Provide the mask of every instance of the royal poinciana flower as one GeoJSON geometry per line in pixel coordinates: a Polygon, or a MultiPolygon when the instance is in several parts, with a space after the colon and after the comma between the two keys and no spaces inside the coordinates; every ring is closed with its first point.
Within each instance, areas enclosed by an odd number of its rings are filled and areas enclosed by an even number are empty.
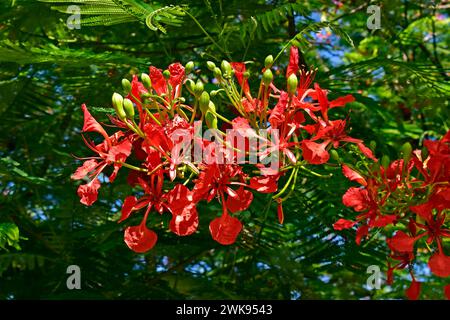
{"type": "MultiPolygon", "coordinates": [[[[97,122],[83,104],[84,120],[83,133],[94,132],[104,140],[97,144],[82,136],[94,155],[85,160],[71,177],[76,180],[87,180],[78,189],[81,203],[91,206],[97,199],[102,174],[112,166],[109,182],[113,182],[120,168],[125,167],[128,172],[129,195],[123,200],[120,223],[139,223],[125,228],[124,240],[130,249],[140,253],[150,250],[157,242],[155,217],[168,213],[172,216],[167,227],[178,236],[190,235],[201,229],[197,207],[200,201],[220,203],[222,209],[209,224],[209,231],[213,239],[222,245],[231,245],[237,240],[244,226],[240,214],[251,206],[256,193],[271,194],[271,201],[276,201],[278,222],[282,224],[285,219],[283,204],[294,190],[299,170],[306,170],[306,166],[326,163],[329,159],[329,148],[339,148],[348,143],[356,144],[363,155],[375,161],[373,153],[362,141],[347,135],[346,120],[333,119],[332,108],[343,107],[355,99],[349,95],[329,101],[327,97],[328,91],[313,83],[316,70],[306,70],[298,64],[298,49],[291,46],[289,63],[285,74],[286,86],[278,88],[274,84],[272,71],[273,57],[267,57],[257,89],[252,91],[245,63],[223,61],[220,68],[208,61],[208,68],[212,70],[218,86],[216,92],[224,92],[234,116],[228,119],[215,105],[216,98],[206,92],[201,77],[194,83],[192,74],[187,75],[192,69],[192,63],[186,69],[179,63],[172,63],[165,71],[151,65],[148,74],[134,75],[131,81],[123,79],[124,97],[116,92],[112,100],[116,115],[110,118],[112,125],[104,128],[97,122]],[[210,129],[211,137],[197,135],[203,129],[210,129]],[[229,135],[218,129],[226,126],[232,130],[229,135]],[[252,155],[257,157],[256,163],[249,160],[252,155]],[[243,142],[235,144],[235,138],[243,142]],[[256,140],[256,145],[249,144],[256,140]]],[[[362,214],[355,222],[366,228],[378,226],[383,215],[378,208],[375,183],[361,177],[357,180],[365,191],[354,191],[352,203],[362,214]]],[[[349,223],[344,221],[339,228],[349,227],[349,223]]],[[[437,181],[435,177],[430,176],[430,180],[437,181]]]]}
{"type": "Polygon", "coordinates": [[[356,241],[359,245],[363,237],[368,236],[370,231],[375,228],[382,228],[392,224],[396,230],[394,234],[385,240],[391,252],[390,259],[401,261],[393,266],[388,262],[388,283],[392,283],[394,270],[409,269],[411,274],[412,282],[405,294],[411,299],[418,299],[420,292],[420,282],[416,281],[411,269],[415,256],[424,251],[428,251],[428,266],[434,275],[445,278],[450,277],[450,258],[447,254],[449,249],[445,247],[446,239],[450,239],[449,217],[450,207],[450,130],[441,140],[433,141],[427,139],[424,143],[428,156],[419,150],[412,151],[411,146],[407,143],[400,149],[404,158],[376,166],[366,176],[344,164],[342,167],[344,176],[350,180],[358,182],[361,186],[349,188],[342,198],[344,205],[359,213],[354,220],[340,219],[333,225],[335,230],[349,229],[357,224],[356,241]]]}

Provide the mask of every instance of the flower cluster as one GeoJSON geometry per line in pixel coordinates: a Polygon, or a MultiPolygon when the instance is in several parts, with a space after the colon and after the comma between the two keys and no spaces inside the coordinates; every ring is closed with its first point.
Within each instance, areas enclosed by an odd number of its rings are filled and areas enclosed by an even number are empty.
{"type": "Polygon", "coordinates": [[[196,232],[199,222],[197,204],[201,201],[218,201],[222,207],[221,215],[210,222],[209,229],[213,239],[224,245],[234,244],[243,226],[237,216],[251,205],[255,192],[270,194],[278,205],[278,220],[283,223],[284,216],[282,204],[293,191],[300,170],[309,170],[306,166],[327,163],[333,150],[348,144],[355,144],[363,156],[376,160],[372,152],[361,140],[350,137],[346,131],[346,120],[330,118],[330,111],[354,100],[351,94],[331,101],[327,97],[328,91],[313,83],[315,70],[303,70],[298,64],[298,49],[291,46],[289,63],[286,71],[285,90],[276,88],[272,71],[273,57],[267,56],[265,66],[258,78],[259,85],[256,96],[252,95],[246,63],[223,61],[219,68],[211,61],[206,66],[212,71],[217,88],[209,93],[204,90],[203,77],[194,82],[194,63],[190,62],[183,66],[179,63],[173,63],[164,71],[152,66],[148,73],[122,82],[126,97],[115,92],[111,101],[116,112],[110,119],[116,132],[109,134],[92,116],[86,106],[81,105],[84,113],[83,140],[95,155],[84,160],[71,179],[87,181],[77,189],[82,203],[89,206],[97,200],[99,188],[107,170],[112,170],[107,180],[113,182],[122,166],[129,169],[127,181],[133,193],[124,199],[119,223],[143,210],[144,214],[140,225],[126,227],[124,238],[129,248],[139,253],[149,251],[157,241],[157,234],[146,226],[150,213],[168,214],[172,216],[168,228],[181,237],[196,232]],[[87,135],[88,131],[99,134],[103,140],[95,144],[87,135]],[[204,128],[209,130],[209,136],[197,134],[204,128]],[[226,108],[219,113],[218,102],[226,108]]]}
{"type": "MultiPolygon", "coordinates": [[[[450,257],[444,253],[444,239],[450,240],[449,216],[450,200],[450,131],[440,140],[424,140],[424,150],[412,150],[411,144],[407,143],[401,148],[402,158],[391,162],[387,156],[383,157],[380,165],[376,165],[365,174],[344,164],[342,168],[344,174],[349,180],[358,182],[361,187],[351,187],[344,195],[342,199],[344,205],[359,213],[355,221],[340,219],[334,224],[334,230],[346,229],[358,225],[356,232],[356,241],[358,245],[374,228],[384,228],[390,231],[394,228],[395,234],[391,237],[386,239],[390,252],[388,264],[387,283],[391,284],[393,280],[393,274],[395,270],[408,269],[412,279],[412,283],[406,293],[410,299],[417,299],[420,294],[420,282],[415,279],[413,272],[413,265],[416,255],[428,254],[428,264],[432,273],[437,276],[445,278],[450,276],[450,257]]],[[[450,284],[444,290],[450,300],[450,284]]]]}

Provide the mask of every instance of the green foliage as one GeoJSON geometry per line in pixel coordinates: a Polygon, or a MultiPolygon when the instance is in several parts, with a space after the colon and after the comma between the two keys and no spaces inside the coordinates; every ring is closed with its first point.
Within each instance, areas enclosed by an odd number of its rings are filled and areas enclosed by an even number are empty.
{"type": "MultiPolygon", "coordinates": [[[[20,238],[19,231],[18,227],[15,224],[11,223],[0,223],[0,248],[4,250],[7,250],[7,246],[15,248],[16,250],[20,250],[19,242],[20,238]]],[[[1,266],[0,269],[1,271],[1,266]]]]}
{"type": "Polygon", "coordinates": [[[152,30],[156,31],[167,32],[163,25],[181,26],[182,20],[180,19],[184,14],[183,9],[178,6],[167,6],[159,8],[155,8],[137,0],[42,0],[38,1],[58,4],[50,6],[52,9],[63,13],[74,14],[79,14],[84,17],[80,21],[81,26],[107,26],[124,23],[135,22],[141,22],[145,21],[146,25],[152,30]],[[77,6],[76,9],[70,10],[71,6],[77,6]]]}

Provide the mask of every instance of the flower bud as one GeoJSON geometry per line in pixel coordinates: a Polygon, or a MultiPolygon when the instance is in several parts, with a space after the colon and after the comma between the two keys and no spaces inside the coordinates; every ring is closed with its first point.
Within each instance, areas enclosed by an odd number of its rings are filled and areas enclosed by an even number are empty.
{"type": "Polygon", "coordinates": [[[215,63],[211,61],[207,61],[207,67],[210,71],[214,71],[215,66],[216,67],[215,63]]]}
{"type": "Polygon", "coordinates": [[[384,154],[381,160],[381,163],[384,168],[386,169],[388,168],[390,163],[390,159],[389,156],[385,155],[384,154]]]}
{"type": "Polygon", "coordinates": [[[250,74],[251,75],[249,71],[245,71],[243,74],[244,78],[246,78],[246,79],[250,78],[250,74]]]}
{"type": "Polygon", "coordinates": [[[134,106],[131,100],[127,98],[126,97],[123,101],[123,108],[125,112],[127,118],[131,120],[134,119],[135,112],[134,107],[134,106]]]}
{"type": "Polygon", "coordinates": [[[185,66],[185,70],[186,74],[191,73],[191,72],[194,68],[195,66],[193,61],[189,61],[185,66]]]}
{"type": "Polygon", "coordinates": [[[197,82],[194,88],[194,92],[196,97],[199,97],[200,95],[204,90],[204,86],[202,81],[201,80],[197,80],[197,82]]]}
{"type": "Polygon", "coordinates": [[[298,82],[297,76],[294,74],[292,74],[288,77],[287,84],[288,93],[292,95],[293,94],[295,94],[297,88],[298,82]]]}
{"type": "Polygon", "coordinates": [[[270,69],[266,69],[264,73],[263,74],[263,83],[267,86],[269,86],[271,83],[273,79],[273,74],[271,70],[270,69]]]}
{"type": "Polygon", "coordinates": [[[183,97],[179,97],[178,99],[181,103],[185,103],[186,101],[187,100],[183,97]]]}
{"type": "Polygon", "coordinates": [[[222,73],[220,69],[221,68],[215,67],[213,71],[214,77],[219,80],[222,79],[222,73]]]}
{"type": "Polygon", "coordinates": [[[131,91],[132,87],[132,86],[129,80],[124,78],[123,80],[122,78],[122,85],[123,89],[127,94],[131,91]]]}
{"type": "Polygon", "coordinates": [[[412,147],[410,143],[408,142],[404,143],[400,149],[400,152],[403,158],[405,165],[408,163],[411,158],[412,151],[412,147]]]}
{"type": "Polygon", "coordinates": [[[120,94],[116,93],[114,93],[112,97],[112,100],[113,106],[119,119],[123,120],[126,118],[126,114],[123,107],[123,98],[120,94]]]}
{"type": "Polygon", "coordinates": [[[217,129],[217,123],[218,123],[216,115],[211,112],[208,111],[205,116],[206,124],[208,128],[213,129],[217,129]]]}
{"type": "Polygon", "coordinates": [[[200,97],[199,102],[199,106],[202,113],[205,114],[208,110],[210,101],[210,97],[208,93],[209,92],[203,91],[200,97]]]}
{"type": "Polygon", "coordinates": [[[165,79],[169,79],[171,75],[169,70],[164,70],[163,73],[163,75],[165,79]]]}
{"type": "Polygon", "coordinates": [[[339,156],[338,152],[334,149],[331,149],[329,152],[331,158],[334,159],[334,160],[339,162],[340,159],[339,156]]]}
{"type": "Polygon", "coordinates": [[[264,63],[265,67],[266,68],[270,68],[272,66],[273,62],[273,57],[272,55],[268,55],[265,59],[264,63]]]}
{"type": "Polygon", "coordinates": [[[221,68],[223,73],[224,73],[225,76],[231,76],[232,72],[232,68],[230,63],[228,61],[224,60],[223,60],[221,64],[221,68]]]}
{"type": "Polygon", "coordinates": [[[187,88],[192,92],[194,92],[195,88],[195,82],[193,80],[189,79],[187,79],[185,83],[187,88]]]}
{"type": "Polygon", "coordinates": [[[152,85],[151,84],[151,80],[148,74],[144,73],[142,73],[141,76],[141,80],[143,84],[146,89],[150,90],[152,85]]]}

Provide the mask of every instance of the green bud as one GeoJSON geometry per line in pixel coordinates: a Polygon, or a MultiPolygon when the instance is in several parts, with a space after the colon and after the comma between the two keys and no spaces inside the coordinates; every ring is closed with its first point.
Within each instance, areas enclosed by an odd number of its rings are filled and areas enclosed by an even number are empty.
{"type": "Polygon", "coordinates": [[[187,100],[183,97],[179,97],[178,100],[179,101],[182,103],[185,103],[186,101],[187,100]]]}
{"type": "Polygon", "coordinates": [[[244,78],[248,79],[248,77],[249,79],[251,75],[249,71],[245,71],[243,74],[244,78]]]}
{"type": "Polygon", "coordinates": [[[297,88],[298,82],[297,76],[295,74],[291,74],[288,78],[287,83],[287,87],[289,95],[290,94],[295,94],[297,88]]]}
{"type": "Polygon", "coordinates": [[[386,169],[388,168],[390,163],[390,159],[389,156],[385,155],[384,154],[381,160],[381,163],[384,168],[386,169]]]}
{"type": "Polygon", "coordinates": [[[187,87],[190,91],[194,92],[195,88],[195,82],[193,80],[189,79],[187,79],[185,83],[187,87]]]}
{"type": "Polygon", "coordinates": [[[334,160],[339,162],[340,158],[338,153],[335,149],[331,149],[329,152],[332,159],[334,159],[334,160]]]}
{"type": "Polygon", "coordinates": [[[194,66],[195,66],[193,61],[190,61],[186,64],[185,69],[186,74],[191,73],[191,72],[194,68],[194,66]]]}
{"type": "Polygon", "coordinates": [[[222,73],[220,69],[221,68],[215,67],[213,71],[214,77],[219,80],[222,79],[222,73]]]}
{"type": "Polygon", "coordinates": [[[269,86],[271,83],[273,79],[273,74],[271,70],[270,69],[266,69],[264,73],[263,74],[263,83],[267,86],[269,86]]]}
{"type": "Polygon", "coordinates": [[[216,67],[215,63],[211,61],[207,61],[207,67],[210,71],[214,71],[214,67],[215,69],[216,67]]]}
{"type": "Polygon", "coordinates": [[[264,63],[265,67],[266,68],[270,68],[272,66],[273,62],[273,57],[272,55],[268,55],[265,59],[264,63]]]}
{"type": "Polygon", "coordinates": [[[197,80],[197,82],[194,88],[194,92],[196,97],[199,97],[200,95],[204,90],[204,86],[202,81],[201,80],[197,80]]]}
{"type": "Polygon", "coordinates": [[[205,116],[206,124],[208,128],[213,129],[217,129],[217,123],[218,123],[216,115],[208,111],[205,116]]]}
{"type": "Polygon", "coordinates": [[[231,76],[232,72],[232,67],[230,63],[228,61],[224,60],[223,60],[221,64],[221,69],[225,76],[231,76]]]}
{"type": "Polygon", "coordinates": [[[202,113],[205,114],[208,110],[210,101],[210,97],[208,93],[209,92],[203,91],[200,97],[199,102],[199,106],[202,113]]]}
{"type": "Polygon", "coordinates": [[[219,92],[219,90],[213,90],[210,92],[210,96],[212,97],[215,97],[219,92]]]}
{"type": "Polygon", "coordinates": [[[134,106],[131,100],[127,98],[125,98],[123,102],[123,107],[127,118],[131,120],[134,119],[135,111],[134,106]]]}
{"type": "Polygon", "coordinates": [[[143,84],[146,89],[150,90],[152,85],[151,84],[151,80],[148,74],[144,73],[142,73],[141,76],[141,80],[143,84]]]}
{"type": "Polygon", "coordinates": [[[131,91],[132,87],[132,86],[129,80],[127,79],[122,79],[122,86],[126,94],[127,92],[127,94],[131,91]]]}
{"type": "Polygon", "coordinates": [[[400,152],[402,156],[405,163],[405,164],[408,163],[411,158],[412,151],[412,147],[410,143],[408,142],[404,143],[400,149],[400,152]]]}
{"type": "Polygon", "coordinates": [[[113,106],[119,119],[123,120],[126,118],[126,114],[123,107],[123,98],[120,94],[116,93],[114,93],[112,97],[112,100],[113,106]]]}
{"type": "Polygon", "coordinates": [[[164,70],[163,73],[163,75],[165,79],[169,79],[170,78],[170,74],[171,75],[169,70],[164,70]]]}

